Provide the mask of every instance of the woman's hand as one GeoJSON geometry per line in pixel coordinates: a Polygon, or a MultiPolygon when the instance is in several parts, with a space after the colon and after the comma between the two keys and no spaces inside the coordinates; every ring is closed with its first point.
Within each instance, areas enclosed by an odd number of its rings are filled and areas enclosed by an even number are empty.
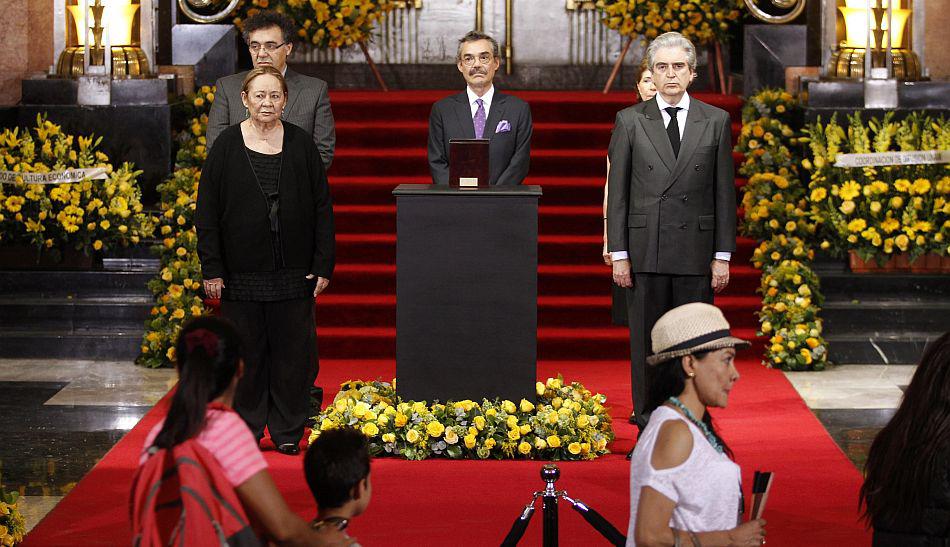
{"type": "MultiPolygon", "coordinates": [[[[317,277],[316,285],[315,286],[313,296],[316,297],[322,292],[326,289],[329,283],[329,279],[322,277],[317,277]]],[[[314,274],[309,274],[305,277],[309,280],[314,279],[314,274]]]]}
{"type": "Polygon", "coordinates": [[[218,278],[207,279],[203,281],[203,286],[205,294],[210,298],[221,299],[222,290],[225,286],[222,278],[218,277],[218,278]]]}
{"type": "Polygon", "coordinates": [[[765,540],[766,532],[765,528],[766,522],[763,518],[744,523],[729,531],[730,546],[740,547],[741,546],[756,546],[765,544],[765,540]]]}

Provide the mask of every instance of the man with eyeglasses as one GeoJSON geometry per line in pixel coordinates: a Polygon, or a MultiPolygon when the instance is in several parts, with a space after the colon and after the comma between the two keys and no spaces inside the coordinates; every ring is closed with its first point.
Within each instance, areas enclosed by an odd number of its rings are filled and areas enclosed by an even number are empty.
{"type": "MultiPolygon", "coordinates": [[[[313,136],[325,168],[329,168],[333,158],[335,143],[335,130],[326,81],[300,74],[287,67],[286,61],[293,48],[293,40],[297,30],[292,20],[282,14],[272,11],[262,11],[245,20],[242,35],[248,45],[254,67],[271,66],[282,72],[288,87],[288,99],[280,119],[300,127],[313,136]]],[[[248,114],[241,100],[241,90],[246,71],[221,78],[216,83],[216,95],[210,111],[207,133],[207,145],[210,149],[216,137],[227,127],[245,120],[248,114]]]]}
{"type": "Polygon", "coordinates": [[[498,92],[493,86],[493,78],[500,65],[499,48],[497,42],[487,34],[471,31],[460,40],[457,52],[457,67],[467,83],[466,91],[437,101],[432,108],[429,121],[428,158],[433,184],[449,184],[449,140],[483,138],[489,140],[489,185],[520,185],[528,173],[532,124],[530,108],[526,102],[514,96],[498,92]]]}
{"type": "Polygon", "coordinates": [[[607,215],[608,247],[613,261],[613,282],[626,289],[631,345],[631,368],[634,421],[642,432],[649,418],[648,399],[653,371],[646,366],[646,357],[651,351],[651,331],[656,320],[670,309],[690,302],[713,302],[713,293],[721,293],[729,283],[729,261],[736,245],[736,202],[731,140],[731,125],[728,113],[691,97],[686,91],[696,74],[696,53],[693,44],[679,33],[671,32],[657,37],[648,47],[646,55],[658,93],[654,98],[618,112],[608,152],[610,163],[607,215]]]}

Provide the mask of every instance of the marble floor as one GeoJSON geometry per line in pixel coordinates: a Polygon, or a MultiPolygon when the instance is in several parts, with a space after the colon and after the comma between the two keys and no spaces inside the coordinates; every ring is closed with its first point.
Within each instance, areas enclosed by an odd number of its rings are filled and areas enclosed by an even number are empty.
{"type": "Polygon", "coordinates": [[[175,383],[174,370],[151,370],[128,362],[0,359],[0,413],[3,417],[3,441],[0,445],[0,476],[6,489],[19,491],[23,497],[22,508],[29,528],[36,524],[101,458],[175,383]]]}
{"type": "MultiPolygon", "coordinates": [[[[175,371],[146,369],[129,362],[35,360],[0,360],[0,413],[4,418],[4,442],[0,444],[0,470],[4,488],[19,491],[23,497],[22,508],[29,528],[38,523],[102,457],[175,383],[175,371]]],[[[863,466],[871,441],[892,416],[915,369],[911,366],[846,365],[819,372],[785,373],[789,380],[847,456],[859,468],[863,466]]]]}

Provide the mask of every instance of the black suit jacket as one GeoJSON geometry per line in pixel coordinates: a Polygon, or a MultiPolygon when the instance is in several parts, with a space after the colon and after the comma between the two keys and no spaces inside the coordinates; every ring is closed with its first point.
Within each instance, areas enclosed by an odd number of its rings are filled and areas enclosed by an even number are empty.
{"type": "MultiPolygon", "coordinates": [[[[517,97],[500,93],[496,88],[486,122],[484,137],[489,139],[490,185],[520,185],[528,173],[530,160],[530,141],[532,133],[532,119],[529,105],[517,97]],[[496,132],[501,121],[507,121],[511,130],[503,132],[496,132]]],[[[449,140],[462,138],[475,139],[473,116],[466,91],[435,102],[432,108],[429,121],[428,158],[433,184],[448,184],[449,174],[449,140]]]]}
{"type": "Polygon", "coordinates": [[[610,169],[608,180],[608,251],[629,251],[632,272],[680,275],[708,275],[715,252],[733,252],[736,244],[736,203],[731,141],[731,126],[728,113],[691,97],[679,155],[674,155],[656,100],[652,99],[618,112],[609,149],[610,169]]]}
{"type": "MultiPolygon", "coordinates": [[[[335,146],[335,126],[328,93],[328,84],[323,80],[298,73],[288,68],[284,76],[288,87],[288,100],[281,117],[285,121],[292,123],[310,133],[319,150],[324,167],[328,170],[331,165],[335,146]]],[[[241,122],[247,118],[246,110],[241,100],[241,88],[248,71],[220,78],[216,83],[216,95],[210,111],[206,137],[209,151],[220,133],[227,127],[241,122]]]]}

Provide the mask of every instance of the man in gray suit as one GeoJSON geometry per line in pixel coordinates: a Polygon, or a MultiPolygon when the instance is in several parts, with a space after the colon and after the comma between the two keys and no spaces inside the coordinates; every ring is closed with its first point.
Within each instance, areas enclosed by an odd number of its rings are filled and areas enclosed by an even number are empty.
{"type": "Polygon", "coordinates": [[[679,33],[671,32],[657,37],[648,47],[647,58],[658,92],[655,98],[622,110],[617,114],[609,151],[610,166],[607,216],[608,246],[613,262],[613,281],[626,289],[631,345],[632,391],[636,425],[642,430],[648,422],[647,405],[663,403],[649,400],[652,372],[645,364],[651,345],[650,333],[656,320],[666,311],[688,302],[712,302],[714,293],[725,289],[729,281],[729,262],[736,243],[736,203],[729,114],[689,96],[686,89],[695,76],[696,55],[694,46],[679,33]]]}
{"type": "Polygon", "coordinates": [[[432,107],[429,123],[428,158],[433,184],[449,184],[449,140],[454,139],[489,138],[489,185],[520,185],[527,175],[529,166],[532,123],[530,108],[526,102],[516,97],[496,92],[492,80],[500,65],[499,48],[497,42],[487,34],[471,31],[460,40],[457,52],[457,67],[467,83],[466,91],[438,101],[432,107]]]}
{"type": "MultiPolygon", "coordinates": [[[[328,95],[328,87],[326,81],[300,74],[288,68],[286,61],[292,50],[294,37],[298,34],[293,21],[279,13],[271,11],[261,11],[245,21],[242,35],[249,48],[254,68],[264,65],[272,66],[283,73],[288,87],[288,98],[281,119],[302,128],[313,136],[325,168],[329,168],[332,161],[335,144],[335,128],[328,95]]],[[[221,78],[216,83],[216,95],[210,111],[207,132],[207,144],[210,150],[215,138],[227,127],[247,119],[247,112],[241,100],[242,85],[247,71],[221,78]]]]}

